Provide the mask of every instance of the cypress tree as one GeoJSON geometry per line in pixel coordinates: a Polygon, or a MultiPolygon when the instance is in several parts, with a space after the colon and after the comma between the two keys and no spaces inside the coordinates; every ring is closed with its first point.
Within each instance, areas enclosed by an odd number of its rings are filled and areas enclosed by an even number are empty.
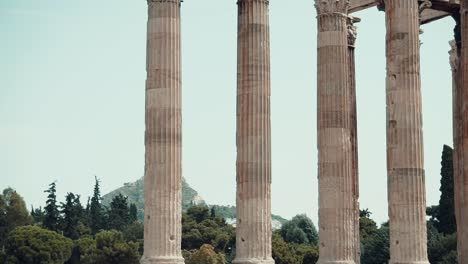
{"type": "Polygon", "coordinates": [[[45,210],[45,215],[43,223],[43,226],[48,229],[54,231],[58,231],[59,213],[56,197],[56,183],[55,181],[50,184],[49,185],[49,189],[45,190],[44,192],[48,193],[45,210]]]}
{"type": "Polygon", "coordinates": [[[95,183],[93,197],[91,198],[91,202],[89,206],[89,225],[93,234],[95,234],[104,227],[104,219],[103,209],[101,203],[100,188],[99,181],[96,176],[95,179],[95,183]]]}
{"type": "Polygon", "coordinates": [[[439,207],[437,213],[438,214],[437,219],[438,217],[437,229],[441,232],[445,234],[451,234],[456,232],[456,222],[454,204],[454,189],[453,166],[453,149],[446,145],[444,145],[442,154],[441,169],[441,184],[440,188],[441,194],[439,202],[439,207]]]}

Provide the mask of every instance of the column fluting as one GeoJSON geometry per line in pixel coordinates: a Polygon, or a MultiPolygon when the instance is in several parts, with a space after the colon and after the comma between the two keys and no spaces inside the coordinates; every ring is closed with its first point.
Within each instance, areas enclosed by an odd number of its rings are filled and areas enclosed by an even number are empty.
{"type": "Polygon", "coordinates": [[[425,212],[426,208],[425,179],[423,144],[422,111],[420,71],[420,43],[419,36],[420,32],[419,9],[418,0],[385,0],[386,22],[386,43],[387,71],[386,85],[387,117],[387,153],[388,191],[390,230],[390,263],[395,264],[429,264],[427,256],[427,240],[425,212]]]}
{"type": "Polygon", "coordinates": [[[274,263],[271,250],[271,143],[270,102],[270,47],[269,24],[269,0],[238,0],[238,57],[237,80],[237,136],[236,140],[237,148],[237,203],[236,252],[236,257],[233,263],[244,264],[274,263]]]}
{"type": "Polygon", "coordinates": [[[460,40],[459,64],[460,74],[459,88],[457,90],[459,99],[458,103],[460,108],[458,128],[459,134],[458,143],[455,147],[457,153],[458,171],[458,179],[456,188],[457,194],[457,218],[458,258],[459,256],[458,263],[464,264],[468,263],[468,166],[464,166],[468,163],[468,84],[468,0],[460,0],[460,32],[459,36],[455,35],[456,39],[458,36],[460,40]]]}
{"type": "Polygon", "coordinates": [[[352,176],[353,188],[352,190],[354,206],[354,234],[355,238],[354,247],[355,263],[360,264],[361,251],[360,244],[359,220],[360,218],[359,195],[359,177],[358,154],[357,118],[357,102],[356,87],[355,64],[355,46],[357,35],[357,28],[354,24],[361,21],[356,17],[348,16],[348,43],[349,65],[349,83],[351,95],[350,97],[352,101],[351,104],[351,140],[352,162],[352,176]]]}
{"type": "Polygon", "coordinates": [[[317,115],[318,129],[318,171],[319,193],[319,247],[320,255],[318,264],[355,264],[355,212],[354,191],[356,187],[353,176],[352,119],[353,102],[351,87],[348,42],[348,29],[347,25],[349,1],[343,0],[315,0],[315,6],[317,10],[318,28],[318,72],[317,89],[318,111],[317,115]]]}
{"type": "Polygon", "coordinates": [[[181,251],[181,230],[182,172],[181,149],[182,145],[181,92],[181,56],[180,21],[180,0],[148,0],[147,47],[147,65],[146,96],[145,167],[144,187],[145,203],[144,234],[144,252],[141,263],[169,264],[184,263],[181,251]]]}

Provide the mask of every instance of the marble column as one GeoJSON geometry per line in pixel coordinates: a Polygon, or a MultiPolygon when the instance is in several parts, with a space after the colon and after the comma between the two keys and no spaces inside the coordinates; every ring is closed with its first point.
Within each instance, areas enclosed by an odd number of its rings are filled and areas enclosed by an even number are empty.
{"type": "Polygon", "coordinates": [[[356,264],[359,264],[361,255],[360,246],[359,220],[360,218],[359,195],[359,181],[358,158],[358,148],[357,125],[357,110],[356,89],[355,66],[355,45],[357,34],[357,28],[354,24],[361,21],[356,17],[348,16],[348,45],[349,67],[349,83],[351,95],[351,140],[352,162],[352,177],[353,187],[352,191],[354,204],[354,233],[355,239],[354,246],[355,257],[354,259],[356,264]]]}
{"type": "Polygon", "coordinates": [[[319,193],[319,249],[320,255],[318,264],[355,264],[355,206],[354,195],[355,183],[353,179],[352,115],[353,103],[351,87],[348,42],[348,29],[347,25],[349,1],[343,0],[315,0],[315,6],[317,10],[318,28],[318,79],[317,88],[318,112],[317,116],[318,128],[318,171],[319,193]]]}
{"type": "Polygon", "coordinates": [[[387,76],[386,80],[387,108],[387,154],[388,188],[390,231],[390,264],[429,264],[427,254],[427,238],[425,213],[426,209],[425,178],[423,148],[423,138],[420,73],[419,7],[417,0],[385,0],[386,22],[387,33],[386,38],[387,76]]]}
{"type": "Polygon", "coordinates": [[[457,210],[458,214],[457,218],[458,238],[458,252],[459,258],[458,263],[463,264],[468,264],[468,166],[464,166],[468,163],[468,0],[460,0],[460,33],[461,49],[459,54],[460,79],[458,91],[459,101],[458,102],[460,106],[458,129],[459,133],[459,138],[455,147],[458,158],[458,166],[459,170],[457,185],[457,210]]]}
{"type": "Polygon", "coordinates": [[[272,258],[271,245],[272,228],[271,223],[271,127],[270,118],[270,53],[269,30],[269,0],[238,0],[238,36],[237,103],[237,208],[236,249],[236,257],[233,263],[246,264],[275,263],[272,258]]]}
{"type": "MultiPolygon", "coordinates": [[[[459,59],[459,55],[460,50],[457,46],[457,41],[453,39],[450,43],[451,48],[449,52],[450,64],[452,72],[452,90],[453,124],[453,140],[454,150],[453,157],[454,195],[455,211],[457,227],[457,233],[462,235],[464,227],[461,223],[463,219],[461,215],[461,206],[463,203],[463,193],[461,192],[463,184],[463,169],[461,155],[461,148],[460,141],[462,133],[461,128],[461,122],[462,118],[461,113],[461,103],[462,103],[460,79],[459,59]]],[[[459,240],[457,244],[459,248],[458,253],[459,263],[468,263],[468,262],[462,262],[462,257],[463,241],[460,241],[463,236],[457,236],[458,240],[459,240]]]]}
{"type": "Polygon", "coordinates": [[[144,231],[144,252],[141,263],[169,264],[184,263],[181,251],[181,223],[182,179],[181,148],[182,144],[181,129],[181,60],[180,53],[181,49],[180,32],[180,0],[148,0],[147,47],[147,69],[146,92],[145,171],[144,184],[145,206],[144,231]]]}

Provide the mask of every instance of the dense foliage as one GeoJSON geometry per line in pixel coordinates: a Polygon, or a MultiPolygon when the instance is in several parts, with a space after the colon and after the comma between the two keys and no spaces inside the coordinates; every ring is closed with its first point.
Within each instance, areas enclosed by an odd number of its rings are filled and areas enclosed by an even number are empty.
{"type": "Polygon", "coordinates": [[[25,226],[23,227],[19,227],[10,232],[5,243],[5,252],[7,256],[6,263],[31,264],[42,263],[61,264],[70,258],[72,250],[72,240],[52,231],[41,228],[37,226],[25,226]]]}
{"type": "MultiPolygon", "coordinates": [[[[125,194],[115,194],[105,205],[102,200],[99,180],[95,178],[93,196],[89,198],[85,207],[81,203],[79,195],[69,192],[64,198],[64,202],[59,203],[56,196],[57,186],[55,182],[49,185],[45,207],[33,208],[28,212],[24,200],[17,192],[10,188],[5,189],[0,196],[0,263],[56,263],[77,264],[100,263],[138,263],[143,251],[143,224],[140,220],[143,211],[125,194]]],[[[222,264],[231,263],[235,257],[236,238],[235,227],[227,222],[223,215],[228,216],[230,223],[236,215],[235,207],[196,205],[186,207],[182,215],[182,251],[186,264],[222,264]]],[[[445,145],[442,156],[441,181],[441,195],[439,204],[427,208],[427,214],[430,218],[427,223],[428,243],[428,256],[431,264],[457,264],[456,253],[457,242],[454,209],[452,149],[445,145]]],[[[315,264],[318,259],[318,235],[315,224],[304,214],[293,217],[290,221],[277,218],[282,224],[281,228],[272,232],[272,256],[276,264],[315,264]]],[[[382,264],[389,262],[389,222],[379,225],[371,218],[371,212],[366,209],[360,211],[361,264],[382,264]]],[[[192,188],[189,194],[197,195],[192,188]]]]}

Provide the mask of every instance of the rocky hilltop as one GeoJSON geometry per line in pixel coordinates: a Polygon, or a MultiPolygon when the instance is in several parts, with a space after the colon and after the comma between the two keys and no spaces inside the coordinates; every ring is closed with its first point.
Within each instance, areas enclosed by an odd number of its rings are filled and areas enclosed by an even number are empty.
{"type": "MultiPolygon", "coordinates": [[[[134,182],[126,183],[121,187],[103,196],[103,205],[108,206],[114,196],[121,194],[128,197],[128,202],[136,204],[138,211],[138,216],[141,221],[144,217],[143,207],[144,208],[144,184],[143,177],[134,182]]],[[[183,177],[182,186],[182,209],[185,210],[194,205],[207,205],[204,199],[188,184],[183,177]]],[[[210,208],[214,208],[216,214],[226,219],[228,223],[235,225],[236,215],[236,210],[235,206],[215,205],[209,205],[210,208]]],[[[274,229],[280,228],[283,223],[287,221],[287,220],[277,215],[272,215],[272,225],[274,229]]]]}

